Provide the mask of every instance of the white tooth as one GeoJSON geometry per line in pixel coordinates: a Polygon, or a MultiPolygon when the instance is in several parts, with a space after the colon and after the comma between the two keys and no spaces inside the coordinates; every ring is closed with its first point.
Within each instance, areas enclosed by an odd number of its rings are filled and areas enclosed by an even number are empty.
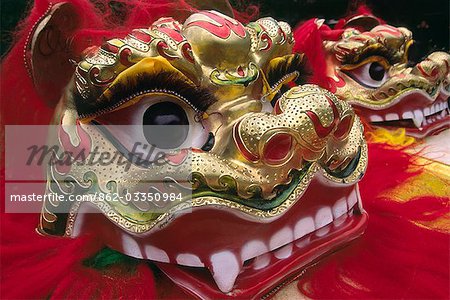
{"type": "Polygon", "coordinates": [[[345,197],[344,197],[340,199],[333,205],[332,209],[333,213],[333,217],[336,219],[343,215],[348,211],[345,197]]]}
{"type": "Polygon", "coordinates": [[[330,226],[327,226],[319,229],[315,232],[316,236],[321,237],[327,234],[330,230],[330,226]]]}
{"type": "Polygon", "coordinates": [[[317,26],[317,28],[319,28],[324,24],[325,20],[326,19],[317,19],[315,22],[315,23],[317,26]]]}
{"type": "Polygon", "coordinates": [[[177,254],[176,260],[178,264],[186,266],[199,267],[204,267],[204,263],[200,261],[200,258],[196,255],[188,253],[177,254]]]}
{"type": "Polygon", "coordinates": [[[242,247],[241,254],[241,261],[245,261],[252,258],[267,252],[269,251],[267,247],[262,241],[257,240],[253,240],[248,242],[242,247]]]}
{"type": "Polygon", "coordinates": [[[442,116],[440,114],[436,116],[438,120],[441,120],[442,118],[442,116]]]}
{"type": "Polygon", "coordinates": [[[443,117],[446,115],[446,110],[445,109],[441,112],[440,116],[443,117]]]}
{"type": "Polygon", "coordinates": [[[284,259],[289,257],[292,253],[293,248],[293,244],[291,243],[288,244],[282,247],[274,252],[275,257],[279,259],[284,259]]]}
{"type": "Polygon", "coordinates": [[[122,246],[124,254],[134,257],[139,258],[144,258],[142,253],[137,243],[133,238],[126,234],[122,234],[122,246]]]}
{"type": "Polygon", "coordinates": [[[356,188],[355,190],[354,188],[347,198],[347,204],[349,209],[350,209],[356,204],[358,200],[356,192],[356,188]]]}
{"type": "Polygon", "coordinates": [[[422,111],[420,110],[415,110],[414,112],[414,116],[413,121],[416,127],[419,128],[421,127],[424,117],[422,111]]]}
{"type": "Polygon", "coordinates": [[[371,115],[369,118],[371,122],[382,122],[383,120],[384,119],[380,116],[376,115],[371,115]]]}
{"type": "Polygon", "coordinates": [[[145,248],[146,258],[151,260],[168,263],[169,262],[170,262],[169,258],[167,254],[164,250],[158,248],[151,245],[146,245],[145,248]]]}
{"type": "Polygon", "coordinates": [[[295,242],[296,247],[301,248],[305,247],[305,246],[309,245],[310,241],[310,236],[306,237],[295,242]]]}
{"type": "Polygon", "coordinates": [[[413,119],[413,113],[409,111],[408,112],[404,112],[402,115],[402,118],[405,119],[413,119]]]}
{"type": "Polygon", "coordinates": [[[399,118],[398,114],[394,113],[390,113],[385,116],[386,121],[398,120],[399,118]]]}
{"type": "Polygon", "coordinates": [[[444,103],[440,103],[439,108],[439,110],[441,110],[445,109],[445,104],[444,103]]]}
{"type": "Polygon", "coordinates": [[[431,114],[430,111],[430,107],[426,107],[423,111],[425,116],[427,116],[431,114]]]}
{"type": "Polygon", "coordinates": [[[222,251],[217,253],[216,253],[211,256],[211,262],[212,268],[211,272],[214,279],[216,283],[219,288],[223,293],[227,293],[231,291],[234,285],[236,279],[241,269],[241,265],[236,257],[232,252],[228,251],[222,251]]]}
{"type": "Polygon", "coordinates": [[[315,228],[318,229],[323,227],[331,223],[333,220],[332,212],[330,207],[322,207],[316,212],[315,219],[315,228]]]}
{"type": "Polygon", "coordinates": [[[438,110],[438,105],[436,102],[434,105],[433,103],[432,110],[432,114],[436,113],[438,110]]]}
{"type": "Polygon", "coordinates": [[[256,257],[253,264],[253,268],[256,270],[258,270],[268,266],[271,260],[271,253],[266,253],[262,255],[256,257]]]}
{"type": "Polygon", "coordinates": [[[269,245],[269,250],[271,251],[287,244],[293,241],[293,234],[292,230],[288,227],[284,227],[273,235],[270,240],[269,245]]]}
{"type": "Polygon", "coordinates": [[[355,188],[356,192],[357,203],[359,211],[364,211],[363,206],[363,205],[360,193],[359,184],[356,184],[355,188]]]}
{"type": "Polygon", "coordinates": [[[306,217],[304,218],[303,218],[297,222],[294,228],[294,237],[296,240],[314,231],[315,229],[314,223],[314,219],[311,217],[306,217]]]}

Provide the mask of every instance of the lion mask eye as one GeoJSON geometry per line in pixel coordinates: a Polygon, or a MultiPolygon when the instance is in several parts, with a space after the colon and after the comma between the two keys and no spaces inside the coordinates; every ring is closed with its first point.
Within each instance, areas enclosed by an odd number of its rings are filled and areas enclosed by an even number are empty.
{"type": "Polygon", "coordinates": [[[96,127],[103,132],[114,145],[117,148],[123,152],[132,155],[139,153],[149,161],[157,159],[159,155],[189,148],[203,149],[205,144],[210,143],[209,131],[205,127],[201,119],[198,119],[198,112],[194,111],[191,106],[177,97],[167,94],[150,93],[144,96],[133,104],[113,112],[97,117],[93,123],[102,126],[96,127]]]}
{"type": "Polygon", "coordinates": [[[370,88],[377,88],[384,84],[387,80],[389,76],[386,68],[380,62],[374,61],[376,62],[369,62],[358,67],[352,70],[347,71],[346,73],[360,84],[370,88]]]}

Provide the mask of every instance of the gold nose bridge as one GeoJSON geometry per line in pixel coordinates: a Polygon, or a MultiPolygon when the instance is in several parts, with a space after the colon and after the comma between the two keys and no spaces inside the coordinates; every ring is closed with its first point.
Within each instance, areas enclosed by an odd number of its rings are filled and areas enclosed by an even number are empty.
{"type": "MultiPolygon", "coordinates": [[[[273,114],[267,113],[253,113],[246,116],[235,126],[233,134],[235,142],[238,148],[249,161],[264,161],[263,155],[266,144],[276,135],[289,135],[294,139],[297,145],[291,145],[291,151],[294,151],[303,158],[310,161],[319,159],[330,141],[337,138],[333,137],[333,133],[340,121],[349,116],[353,119],[353,112],[347,104],[341,102],[332,94],[316,86],[306,85],[307,86],[293,88],[282,96],[275,107],[273,114]]],[[[343,134],[339,135],[339,139],[345,140],[353,121],[347,124],[348,130],[343,129],[343,134]]]]}

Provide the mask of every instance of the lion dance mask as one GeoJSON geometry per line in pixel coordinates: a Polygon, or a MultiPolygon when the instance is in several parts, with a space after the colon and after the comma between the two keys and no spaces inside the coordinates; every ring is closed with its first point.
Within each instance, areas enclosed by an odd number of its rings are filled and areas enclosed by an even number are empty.
{"type": "Polygon", "coordinates": [[[448,98],[450,94],[450,54],[443,52],[434,52],[413,66],[408,63],[409,48],[413,44],[412,33],[407,28],[390,26],[364,10],[361,14],[342,20],[332,29],[323,24],[323,20],[316,19],[306,22],[296,30],[295,38],[301,42],[297,46],[298,51],[308,53],[316,74],[316,80],[346,102],[350,103],[363,119],[375,127],[383,127],[388,129],[405,128],[407,134],[417,138],[422,138],[439,132],[450,127],[450,123],[448,98]]]}
{"type": "MultiPolygon", "coordinates": [[[[42,234],[73,237],[86,233],[96,234],[107,246],[130,256],[154,261],[165,274],[189,293],[202,297],[251,296],[263,295],[275,290],[312,261],[363,233],[367,217],[361,206],[357,183],[364,173],[367,161],[367,150],[360,121],[347,102],[341,101],[331,93],[314,85],[293,86],[303,71],[303,56],[291,53],[294,42],[289,25],[267,17],[246,25],[216,11],[202,11],[193,14],[182,24],[171,18],[162,18],[146,28],[136,29],[124,38],[111,39],[101,46],[87,49],[59,103],[54,119],[58,129],[54,134],[57,145],[67,153],[57,159],[75,162],[67,166],[51,165],[47,171],[47,193],[93,195],[89,201],[66,203],[47,201],[43,207],[39,229],[42,234]],[[100,153],[117,153],[126,164],[84,164],[93,154],[93,149],[100,153]],[[147,145],[155,145],[160,156],[149,155],[147,145]],[[170,201],[162,201],[169,192],[175,194],[170,201]],[[135,159],[137,151],[148,154],[135,159]],[[90,156],[80,158],[77,154],[84,152],[90,156]]],[[[35,73],[38,60],[30,60],[31,73],[35,73]]],[[[36,31],[32,40],[39,42],[42,31],[36,31]]],[[[429,80],[419,83],[432,87],[429,80]]]]}

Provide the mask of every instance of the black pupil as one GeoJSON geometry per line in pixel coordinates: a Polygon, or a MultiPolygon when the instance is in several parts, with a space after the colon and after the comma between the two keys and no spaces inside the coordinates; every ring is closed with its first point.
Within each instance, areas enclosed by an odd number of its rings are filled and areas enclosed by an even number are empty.
{"type": "Polygon", "coordinates": [[[143,119],[144,131],[144,135],[148,142],[158,148],[163,149],[174,149],[182,145],[188,136],[189,128],[189,122],[185,110],[177,104],[172,102],[160,102],[149,107],[144,114],[143,119]]]}
{"type": "Polygon", "coordinates": [[[381,64],[377,62],[372,62],[369,68],[369,74],[372,79],[376,81],[381,81],[384,77],[385,73],[385,69],[384,68],[381,64]]]}

